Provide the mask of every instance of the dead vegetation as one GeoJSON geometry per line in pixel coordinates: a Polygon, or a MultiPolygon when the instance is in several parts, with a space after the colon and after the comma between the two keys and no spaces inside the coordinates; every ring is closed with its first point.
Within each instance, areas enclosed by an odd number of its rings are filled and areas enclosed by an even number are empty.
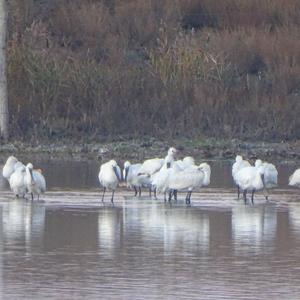
{"type": "Polygon", "coordinates": [[[59,0],[29,1],[11,0],[10,5],[10,25],[8,55],[9,96],[12,132],[13,137],[52,138],[89,136],[94,138],[124,135],[135,137],[143,135],[164,136],[204,136],[286,140],[300,138],[300,2],[296,0],[188,0],[110,0],[59,0]]]}

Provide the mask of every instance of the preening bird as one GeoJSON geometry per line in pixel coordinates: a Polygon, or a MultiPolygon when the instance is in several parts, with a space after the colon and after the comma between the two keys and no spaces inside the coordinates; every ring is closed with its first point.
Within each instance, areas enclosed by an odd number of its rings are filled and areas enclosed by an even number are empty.
{"type": "Polygon", "coordinates": [[[267,162],[263,162],[259,159],[255,161],[255,167],[257,168],[261,168],[262,172],[263,170],[264,189],[266,193],[265,196],[266,200],[268,200],[268,193],[269,193],[268,189],[270,189],[276,187],[278,182],[278,172],[276,168],[273,164],[267,162]]]}
{"type": "MultiPolygon", "coordinates": [[[[172,157],[174,160],[175,154],[176,156],[177,151],[174,147],[170,147],[168,151],[167,155],[165,159],[155,158],[144,161],[138,173],[139,178],[140,176],[140,181],[143,186],[145,186],[149,187],[149,193],[151,197],[152,183],[153,175],[159,171],[162,167],[164,164],[167,157],[171,159],[172,157]]],[[[154,190],[155,198],[156,196],[156,191],[154,190]]]]}
{"type": "Polygon", "coordinates": [[[194,190],[198,189],[207,184],[209,184],[210,176],[210,168],[208,164],[204,164],[201,166],[193,166],[181,171],[175,170],[173,168],[168,177],[166,187],[169,191],[169,200],[171,199],[171,195],[172,191],[187,191],[186,200],[185,198],[187,204],[190,204],[191,195],[194,190]]]}
{"type": "Polygon", "coordinates": [[[26,175],[26,168],[23,166],[21,166],[15,170],[9,178],[9,181],[10,187],[12,191],[16,197],[25,197],[26,191],[25,177],[26,175]]]}
{"type": "Polygon", "coordinates": [[[247,199],[246,194],[247,196],[247,191],[252,191],[252,196],[251,198],[253,204],[254,200],[254,195],[255,191],[261,190],[265,188],[264,175],[264,170],[263,166],[249,166],[251,167],[246,167],[241,169],[235,176],[237,185],[242,189],[245,203],[247,199]]]}
{"type": "Polygon", "coordinates": [[[133,188],[135,191],[135,197],[137,194],[139,189],[139,197],[141,194],[141,188],[142,184],[140,179],[138,175],[140,169],[142,164],[132,164],[128,161],[125,161],[124,165],[123,174],[124,181],[127,183],[127,187],[129,188],[133,188]]]}
{"type": "Polygon", "coordinates": [[[104,187],[102,198],[102,202],[104,201],[104,197],[106,190],[107,189],[112,190],[111,202],[113,203],[114,194],[119,182],[122,180],[122,177],[120,168],[115,160],[110,160],[100,166],[100,171],[98,176],[100,184],[104,187]]]}
{"type": "Polygon", "coordinates": [[[207,163],[201,163],[199,166],[199,168],[203,171],[205,176],[204,175],[203,186],[208,186],[210,184],[211,168],[209,164],[207,163]]]}
{"type": "Polygon", "coordinates": [[[252,165],[246,160],[244,160],[242,156],[238,155],[237,154],[235,162],[232,167],[232,176],[234,181],[237,186],[238,198],[239,200],[240,194],[240,188],[238,184],[237,183],[236,174],[242,169],[246,167],[250,167],[252,165]]]}
{"type": "Polygon", "coordinates": [[[37,195],[39,201],[39,196],[46,191],[46,182],[45,178],[41,172],[40,170],[34,170],[33,167],[32,163],[28,163],[26,166],[26,173],[24,181],[28,192],[29,193],[31,194],[31,199],[33,200],[34,199],[34,195],[37,195]]]}
{"type": "Polygon", "coordinates": [[[179,168],[175,165],[174,158],[174,154],[168,154],[165,159],[163,165],[158,172],[154,173],[151,177],[151,184],[154,190],[154,195],[156,199],[156,197],[157,193],[164,192],[164,196],[166,201],[166,183],[168,179],[169,174],[172,168],[178,169],[179,168]]]}

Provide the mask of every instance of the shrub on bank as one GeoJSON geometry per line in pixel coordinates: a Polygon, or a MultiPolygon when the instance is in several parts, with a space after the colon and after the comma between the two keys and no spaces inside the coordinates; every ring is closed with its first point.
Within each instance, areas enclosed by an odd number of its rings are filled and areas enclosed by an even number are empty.
{"type": "Polygon", "coordinates": [[[8,51],[9,101],[13,135],[21,137],[36,136],[47,138],[64,136],[77,137],[84,135],[97,136],[127,135],[190,136],[202,135],[207,136],[270,139],[300,139],[299,121],[300,103],[300,40],[299,1],[293,0],[256,1],[226,0],[161,1],[157,0],[105,1],[88,0],[64,1],[53,0],[39,2],[12,0],[10,8],[9,44],[8,51]]]}

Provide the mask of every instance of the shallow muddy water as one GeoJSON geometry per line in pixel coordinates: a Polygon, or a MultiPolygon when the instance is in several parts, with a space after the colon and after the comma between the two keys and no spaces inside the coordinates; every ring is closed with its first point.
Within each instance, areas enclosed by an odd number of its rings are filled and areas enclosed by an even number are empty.
{"type": "Polygon", "coordinates": [[[0,299],[179,299],[300,299],[300,194],[298,190],[287,189],[285,181],[295,165],[285,165],[279,168],[280,184],[268,203],[259,194],[254,205],[246,205],[241,201],[237,201],[232,186],[229,163],[213,164],[212,187],[194,195],[190,208],[184,204],[182,194],[178,202],[171,205],[160,200],[152,200],[144,196],[140,199],[133,198],[128,191],[122,190],[117,193],[114,207],[107,201],[101,205],[97,188],[97,166],[92,163],[40,163],[44,170],[50,191],[45,194],[42,202],[34,202],[13,198],[3,182],[0,200],[0,299]]]}
{"type": "MultiPolygon", "coordinates": [[[[66,189],[94,189],[99,187],[98,175],[100,166],[100,161],[37,161],[35,165],[37,168],[41,168],[47,180],[47,185],[49,189],[59,189],[57,190],[66,189]]],[[[233,188],[233,183],[231,175],[231,169],[232,161],[208,161],[212,168],[211,182],[210,187],[227,188],[233,188]]],[[[291,162],[279,163],[275,162],[279,173],[278,183],[279,181],[279,188],[287,188],[288,178],[295,169],[300,167],[300,165],[291,162]]],[[[8,184],[2,177],[0,173],[0,189],[4,190],[8,189],[8,184]]]]}

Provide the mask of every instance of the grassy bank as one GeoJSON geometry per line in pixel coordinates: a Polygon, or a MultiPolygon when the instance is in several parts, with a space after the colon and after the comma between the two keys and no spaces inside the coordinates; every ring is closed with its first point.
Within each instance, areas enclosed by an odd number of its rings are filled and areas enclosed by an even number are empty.
{"type": "Polygon", "coordinates": [[[97,140],[103,136],[108,138],[124,135],[139,139],[144,135],[163,137],[186,137],[195,138],[201,136],[229,139],[236,138],[246,140],[294,140],[300,138],[300,20],[300,2],[296,0],[253,0],[249,1],[233,0],[163,0],[132,0],[128,1],[84,0],[64,1],[55,0],[33,1],[10,0],[10,12],[8,54],[9,100],[11,135],[22,140],[78,138],[84,136],[97,140]]]}
{"type": "Polygon", "coordinates": [[[61,141],[57,141],[53,143],[35,144],[26,143],[18,141],[13,143],[5,144],[0,146],[0,158],[3,163],[9,155],[15,155],[18,157],[34,157],[35,159],[74,160],[96,160],[105,161],[114,158],[118,160],[130,160],[134,162],[141,161],[148,158],[159,157],[164,157],[169,147],[174,145],[179,151],[179,158],[190,155],[194,156],[198,161],[205,160],[234,160],[236,155],[240,154],[249,159],[259,158],[270,161],[295,161],[300,162],[300,142],[294,142],[286,143],[246,142],[237,139],[233,140],[208,139],[204,138],[192,139],[161,140],[153,138],[135,139],[132,140],[122,139],[115,141],[97,143],[89,141],[81,142],[73,140],[61,141]]]}

